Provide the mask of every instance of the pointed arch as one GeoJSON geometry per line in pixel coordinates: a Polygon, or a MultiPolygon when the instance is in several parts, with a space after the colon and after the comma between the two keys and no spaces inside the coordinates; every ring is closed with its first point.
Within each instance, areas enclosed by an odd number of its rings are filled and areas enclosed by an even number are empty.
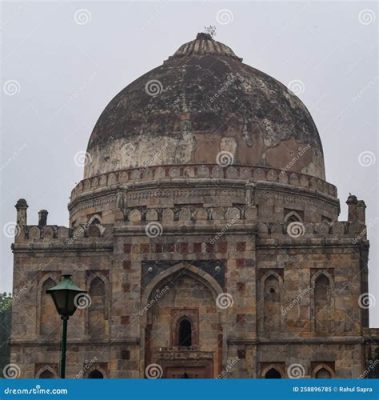
{"type": "Polygon", "coordinates": [[[267,379],[281,379],[282,377],[280,373],[277,369],[273,368],[271,368],[266,372],[265,377],[267,379]]]}
{"type": "Polygon", "coordinates": [[[261,297],[263,304],[262,329],[265,335],[271,335],[280,332],[282,323],[281,306],[282,288],[283,282],[281,276],[274,271],[268,271],[261,279],[261,297]]]}
{"type": "Polygon", "coordinates": [[[52,379],[57,378],[57,374],[55,370],[50,366],[45,366],[38,371],[36,375],[36,378],[45,379],[52,379]]]}
{"type": "Polygon", "coordinates": [[[331,288],[334,288],[334,281],[332,276],[328,271],[324,270],[320,270],[313,275],[311,279],[312,288],[314,288],[315,284],[315,281],[322,275],[324,275],[329,281],[331,285],[331,288]]]}
{"type": "Polygon", "coordinates": [[[214,360],[206,362],[212,372],[214,367],[218,373],[227,354],[226,339],[224,335],[225,325],[229,313],[217,306],[217,296],[224,292],[216,280],[207,272],[186,262],[181,262],[168,268],[157,275],[147,284],[142,293],[140,306],[143,311],[139,313],[140,329],[140,336],[145,346],[140,346],[141,358],[145,361],[140,367],[141,375],[148,364],[159,363],[158,348],[176,348],[184,345],[192,350],[197,349],[205,342],[214,351],[214,360]],[[190,331],[191,335],[191,341],[184,341],[184,335],[190,331]],[[192,301],[188,302],[188,294],[193,293],[192,301]],[[179,339],[181,327],[183,331],[181,342],[179,339]],[[183,325],[184,319],[191,323],[183,325]]]}
{"type": "Polygon", "coordinates": [[[216,299],[219,294],[224,293],[221,287],[215,279],[211,275],[204,271],[188,263],[180,263],[176,265],[167,269],[156,276],[151,281],[145,288],[142,295],[142,305],[148,304],[149,298],[153,292],[155,288],[159,286],[163,281],[167,280],[171,277],[173,278],[177,275],[182,273],[186,273],[192,276],[196,279],[203,283],[205,286],[209,288],[211,292],[215,299],[216,299]]]}
{"type": "Polygon", "coordinates": [[[105,373],[103,369],[98,367],[96,367],[90,371],[87,376],[87,378],[92,379],[103,379],[106,377],[105,373]]]}
{"type": "Polygon", "coordinates": [[[89,287],[90,292],[95,296],[105,296],[105,285],[104,278],[103,278],[98,275],[97,275],[93,277],[90,282],[89,287]]]}
{"type": "Polygon", "coordinates": [[[88,292],[91,299],[91,305],[88,309],[88,333],[91,337],[96,338],[100,338],[104,337],[107,331],[106,322],[108,318],[107,306],[108,302],[107,289],[105,278],[97,274],[96,273],[88,283],[88,292]]]}
{"type": "Polygon", "coordinates": [[[46,291],[51,288],[57,284],[57,282],[55,278],[52,274],[48,274],[41,280],[39,285],[38,292],[38,305],[39,303],[38,312],[38,334],[47,337],[54,338],[58,337],[60,331],[59,328],[60,327],[59,318],[52,298],[46,291]]]}
{"type": "Polygon", "coordinates": [[[102,223],[102,218],[100,214],[96,214],[92,216],[91,216],[88,221],[84,228],[85,232],[85,236],[92,237],[100,237],[104,234],[105,228],[102,223]]]}
{"type": "Polygon", "coordinates": [[[334,378],[335,374],[332,368],[326,364],[322,363],[322,364],[317,365],[313,370],[312,374],[313,378],[324,379],[334,378]]]}
{"type": "Polygon", "coordinates": [[[334,284],[332,276],[326,271],[318,271],[312,278],[312,311],[311,309],[314,331],[320,334],[327,334],[333,329],[333,320],[334,300],[333,296],[334,290],[334,284]]]}
{"type": "Polygon", "coordinates": [[[302,218],[298,212],[294,211],[289,211],[285,216],[284,220],[286,224],[288,224],[292,222],[302,222],[302,218]]]}
{"type": "Polygon", "coordinates": [[[102,225],[102,220],[101,215],[97,214],[96,214],[92,216],[91,216],[88,221],[87,225],[89,226],[91,225],[95,225],[97,224],[102,225]]]}
{"type": "Polygon", "coordinates": [[[268,277],[273,276],[278,279],[278,280],[282,285],[283,281],[283,280],[281,276],[276,271],[270,270],[263,275],[261,279],[261,282],[264,282],[268,277]]]}
{"type": "Polygon", "coordinates": [[[281,366],[277,363],[273,364],[271,364],[266,366],[262,371],[261,373],[261,377],[267,379],[279,379],[284,377],[284,372],[281,366]]]}
{"type": "Polygon", "coordinates": [[[192,341],[192,336],[193,324],[190,317],[189,317],[185,315],[178,319],[176,326],[178,342],[176,345],[182,347],[188,347],[192,346],[193,340],[192,341]]]}

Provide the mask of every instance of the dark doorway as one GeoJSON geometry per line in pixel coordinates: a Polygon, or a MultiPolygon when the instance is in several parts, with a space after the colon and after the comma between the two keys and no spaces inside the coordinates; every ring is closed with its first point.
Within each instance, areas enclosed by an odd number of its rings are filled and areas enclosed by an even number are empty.
{"type": "Polygon", "coordinates": [[[315,376],[318,379],[329,379],[331,378],[331,374],[330,373],[327,369],[323,368],[322,368],[318,370],[315,376]]]}
{"type": "Polygon", "coordinates": [[[42,372],[39,376],[39,378],[44,379],[51,379],[55,378],[54,374],[50,371],[48,370],[46,370],[42,372]]]}
{"type": "Polygon", "coordinates": [[[191,322],[187,319],[183,319],[180,323],[179,328],[179,332],[178,339],[179,337],[178,344],[179,346],[183,346],[187,347],[192,345],[192,331],[191,322]]]}
{"type": "Polygon", "coordinates": [[[198,367],[183,367],[177,366],[179,367],[170,367],[166,368],[165,374],[164,378],[175,379],[197,379],[212,378],[212,372],[210,366],[198,367]]]}
{"type": "Polygon", "coordinates": [[[281,374],[274,368],[271,368],[270,370],[266,372],[265,377],[267,379],[279,379],[281,378],[281,374]]]}
{"type": "Polygon", "coordinates": [[[88,378],[97,379],[102,379],[104,378],[102,373],[96,369],[92,371],[88,376],[88,378]]]}

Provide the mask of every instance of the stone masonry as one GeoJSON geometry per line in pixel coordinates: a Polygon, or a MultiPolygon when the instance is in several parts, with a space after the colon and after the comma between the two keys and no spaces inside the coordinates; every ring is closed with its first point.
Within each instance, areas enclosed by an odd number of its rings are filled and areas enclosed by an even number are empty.
{"type": "Polygon", "coordinates": [[[69,205],[70,227],[47,225],[47,210],[40,211],[38,225],[28,225],[27,202],[21,198],[17,203],[17,230],[14,245],[14,302],[12,319],[11,362],[19,366],[22,377],[58,377],[61,324],[47,290],[58,282],[62,274],[72,274],[75,283],[88,291],[89,304],[79,308],[69,322],[67,364],[67,377],[141,378],[168,377],[256,378],[263,377],[332,377],[347,378],[372,376],[375,355],[379,348],[379,331],[369,328],[368,285],[368,243],[366,232],[364,202],[351,194],[347,201],[348,221],[338,221],[340,206],[335,186],[325,181],[321,142],[312,119],[300,100],[274,79],[246,65],[226,46],[213,40],[209,35],[199,34],[196,40],[184,45],[161,66],[138,79],[116,96],[99,119],[90,140],[84,178],[72,191],[69,205]],[[220,85],[208,81],[207,86],[200,80],[213,80],[203,71],[213,69],[220,85]],[[155,78],[159,93],[153,95],[144,89],[155,78]],[[231,118],[221,115],[215,104],[220,98],[231,118]],[[213,96],[206,106],[198,106],[204,96],[213,96]],[[234,98],[243,103],[234,108],[234,98]],[[215,90],[228,82],[222,91],[215,90]]]}

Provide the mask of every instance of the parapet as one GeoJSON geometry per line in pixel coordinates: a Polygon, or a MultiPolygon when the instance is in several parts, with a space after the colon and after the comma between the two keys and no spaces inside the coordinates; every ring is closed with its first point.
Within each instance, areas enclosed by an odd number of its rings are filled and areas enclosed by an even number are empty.
{"type": "Polygon", "coordinates": [[[252,167],[232,165],[223,167],[219,165],[215,165],[203,164],[205,165],[167,166],[151,166],[143,168],[133,168],[109,173],[82,180],[71,192],[71,202],[81,195],[107,188],[116,188],[121,185],[138,182],[148,182],[164,180],[176,180],[192,178],[197,179],[211,178],[218,179],[232,179],[256,182],[260,181],[275,182],[289,185],[300,188],[305,188],[316,191],[325,195],[335,198],[337,197],[337,190],[335,186],[321,179],[308,175],[282,170],[260,167],[252,167]]]}
{"type": "Polygon", "coordinates": [[[28,243],[34,243],[36,242],[57,244],[60,242],[67,245],[74,244],[82,240],[88,243],[97,239],[102,240],[108,240],[112,235],[112,227],[100,225],[79,226],[74,229],[62,226],[50,225],[41,226],[35,225],[30,225],[18,226],[16,231],[15,240],[15,244],[28,243]]]}

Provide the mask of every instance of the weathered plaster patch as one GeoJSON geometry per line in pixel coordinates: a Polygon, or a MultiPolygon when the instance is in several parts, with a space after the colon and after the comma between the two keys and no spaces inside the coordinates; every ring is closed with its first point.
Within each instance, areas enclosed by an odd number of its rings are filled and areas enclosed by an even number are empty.
{"type": "Polygon", "coordinates": [[[221,139],[220,146],[220,150],[222,151],[226,151],[231,153],[234,155],[236,151],[237,145],[235,138],[231,137],[224,137],[221,139]]]}
{"type": "Polygon", "coordinates": [[[195,145],[195,141],[191,133],[187,133],[179,138],[166,136],[156,137],[148,134],[129,141],[126,139],[116,139],[100,149],[98,147],[91,150],[91,162],[85,167],[85,177],[121,169],[141,166],[160,165],[175,164],[179,162],[190,164],[195,145]]]}

